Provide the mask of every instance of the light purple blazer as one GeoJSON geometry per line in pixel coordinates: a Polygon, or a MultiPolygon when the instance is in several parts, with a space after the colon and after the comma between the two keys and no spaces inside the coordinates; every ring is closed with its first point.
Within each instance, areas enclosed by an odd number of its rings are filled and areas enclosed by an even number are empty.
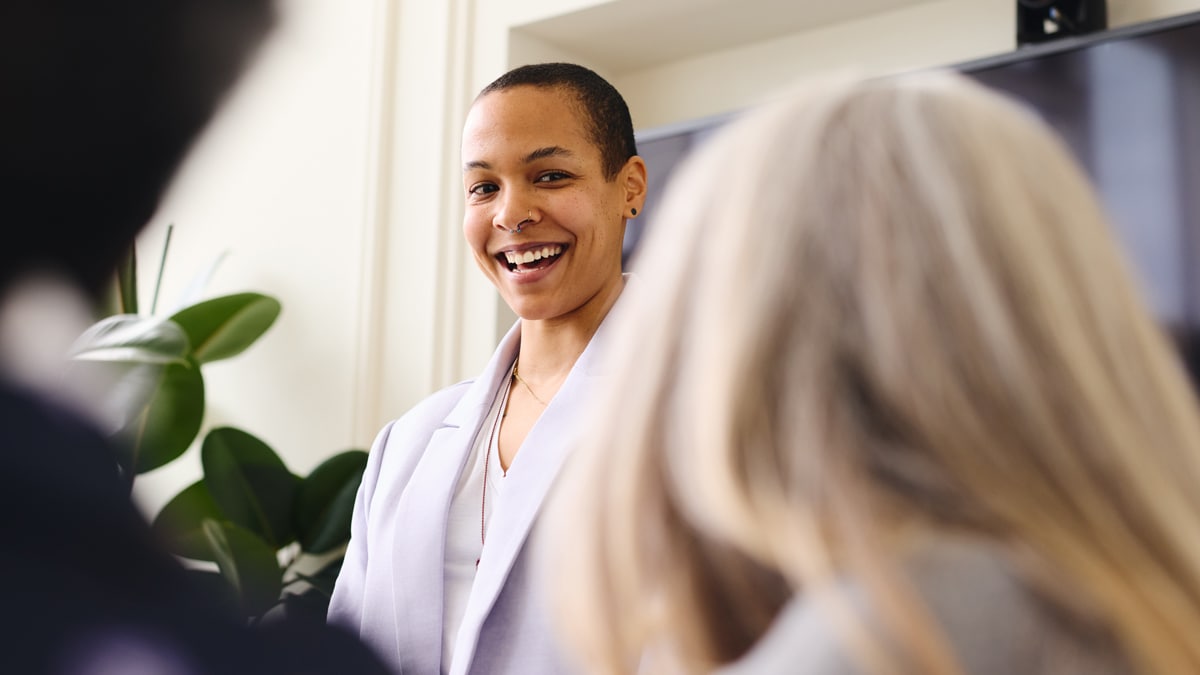
{"type": "MultiPolygon", "coordinates": [[[[354,509],[351,541],[329,608],[329,621],[356,631],[398,674],[433,675],[441,672],[444,584],[443,571],[448,511],[458,479],[491,404],[519,349],[519,323],[505,336],[480,377],[438,391],[382,430],[373,446],[354,509]]],[[[525,440],[506,480],[505,508],[493,513],[477,576],[470,594],[449,673],[528,674],[572,672],[558,646],[544,599],[544,580],[535,577],[527,540],[539,511],[584,421],[588,398],[602,382],[599,365],[614,306],[525,440]]]]}

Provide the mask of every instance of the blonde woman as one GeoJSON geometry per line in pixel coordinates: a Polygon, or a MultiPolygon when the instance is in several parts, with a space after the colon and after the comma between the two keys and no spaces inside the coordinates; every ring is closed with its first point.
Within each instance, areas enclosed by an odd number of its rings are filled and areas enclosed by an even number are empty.
{"type": "Polygon", "coordinates": [[[730,125],[677,174],[639,259],[645,283],[613,348],[613,391],[598,405],[598,431],[560,484],[542,543],[559,578],[558,599],[565,634],[593,672],[706,672],[727,665],[729,673],[1200,673],[1200,433],[1194,399],[1177,358],[1143,305],[1091,188],[1058,139],[1028,111],[954,74],[937,73],[889,79],[827,81],[806,86],[730,125]]]}

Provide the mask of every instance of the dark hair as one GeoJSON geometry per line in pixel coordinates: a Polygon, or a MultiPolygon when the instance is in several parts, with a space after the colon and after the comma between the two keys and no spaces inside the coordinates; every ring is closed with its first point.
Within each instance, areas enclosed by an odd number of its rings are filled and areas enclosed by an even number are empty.
{"type": "Polygon", "coordinates": [[[179,162],[275,19],[274,0],[124,0],[110,4],[79,0],[5,0],[0,3],[0,85],[6,96],[0,111],[0,196],[6,222],[0,253],[0,290],[27,273],[43,270],[61,274],[97,296],[152,215],[179,162]]]}
{"type": "Polygon", "coordinates": [[[507,90],[519,86],[532,86],[542,88],[563,87],[573,93],[587,122],[592,140],[601,152],[601,160],[606,179],[613,179],[629,159],[637,154],[633,126],[629,109],[620,93],[606,80],[588,68],[572,63],[542,63],[518,67],[497,78],[480,92],[476,100],[490,93],[507,90]]]}

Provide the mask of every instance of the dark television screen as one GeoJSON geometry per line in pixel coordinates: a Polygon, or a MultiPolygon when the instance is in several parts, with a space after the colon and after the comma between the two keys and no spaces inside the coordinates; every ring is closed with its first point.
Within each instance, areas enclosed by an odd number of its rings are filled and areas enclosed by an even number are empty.
{"type": "MultiPolygon", "coordinates": [[[[1062,135],[1096,185],[1156,317],[1193,346],[1200,344],[1200,293],[1200,12],[1119,29],[1027,47],[998,57],[960,64],[956,69],[1029,105],[1062,135]]],[[[651,196],[644,214],[632,222],[626,238],[626,254],[631,254],[644,229],[653,227],[654,201],[680,159],[730,116],[725,116],[638,134],[639,149],[649,166],[651,196]]],[[[1185,355],[1200,362],[1200,350],[1185,345],[1185,355]]]]}
{"type": "Polygon", "coordinates": [[[1200,16],[1190,16],[1083,39],[1019,52],[997,59],[966,64],[959,69],[981,82],[1030,104],[1066,140],[1098,189],[1126,253],[1141,278],[1148,303],[1164,323],[1182,328],[1200,326],[1200,183],[1200,16]]]}

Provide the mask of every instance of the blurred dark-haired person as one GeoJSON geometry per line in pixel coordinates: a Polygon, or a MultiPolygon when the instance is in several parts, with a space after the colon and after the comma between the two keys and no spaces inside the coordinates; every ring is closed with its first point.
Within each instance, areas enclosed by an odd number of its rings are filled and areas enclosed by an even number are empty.
{"type": "Polygon", "coordinates": [[[383,665],[354,637],[325,627],[280,622],[252,630],[222,613],[158,544],[119,476],[115,453],[89,418],[55,390],[52,378],[78,328],[153,211],[182,157],[271,27],[276,13],[271,0],[122,0],[98,3],[75,0],[4,0],[0,8],[0,210],[5,241],[0,248],[0,571],[5,583],[0,672],[26,675],[300,673],[385,673],[383,665]]]}

